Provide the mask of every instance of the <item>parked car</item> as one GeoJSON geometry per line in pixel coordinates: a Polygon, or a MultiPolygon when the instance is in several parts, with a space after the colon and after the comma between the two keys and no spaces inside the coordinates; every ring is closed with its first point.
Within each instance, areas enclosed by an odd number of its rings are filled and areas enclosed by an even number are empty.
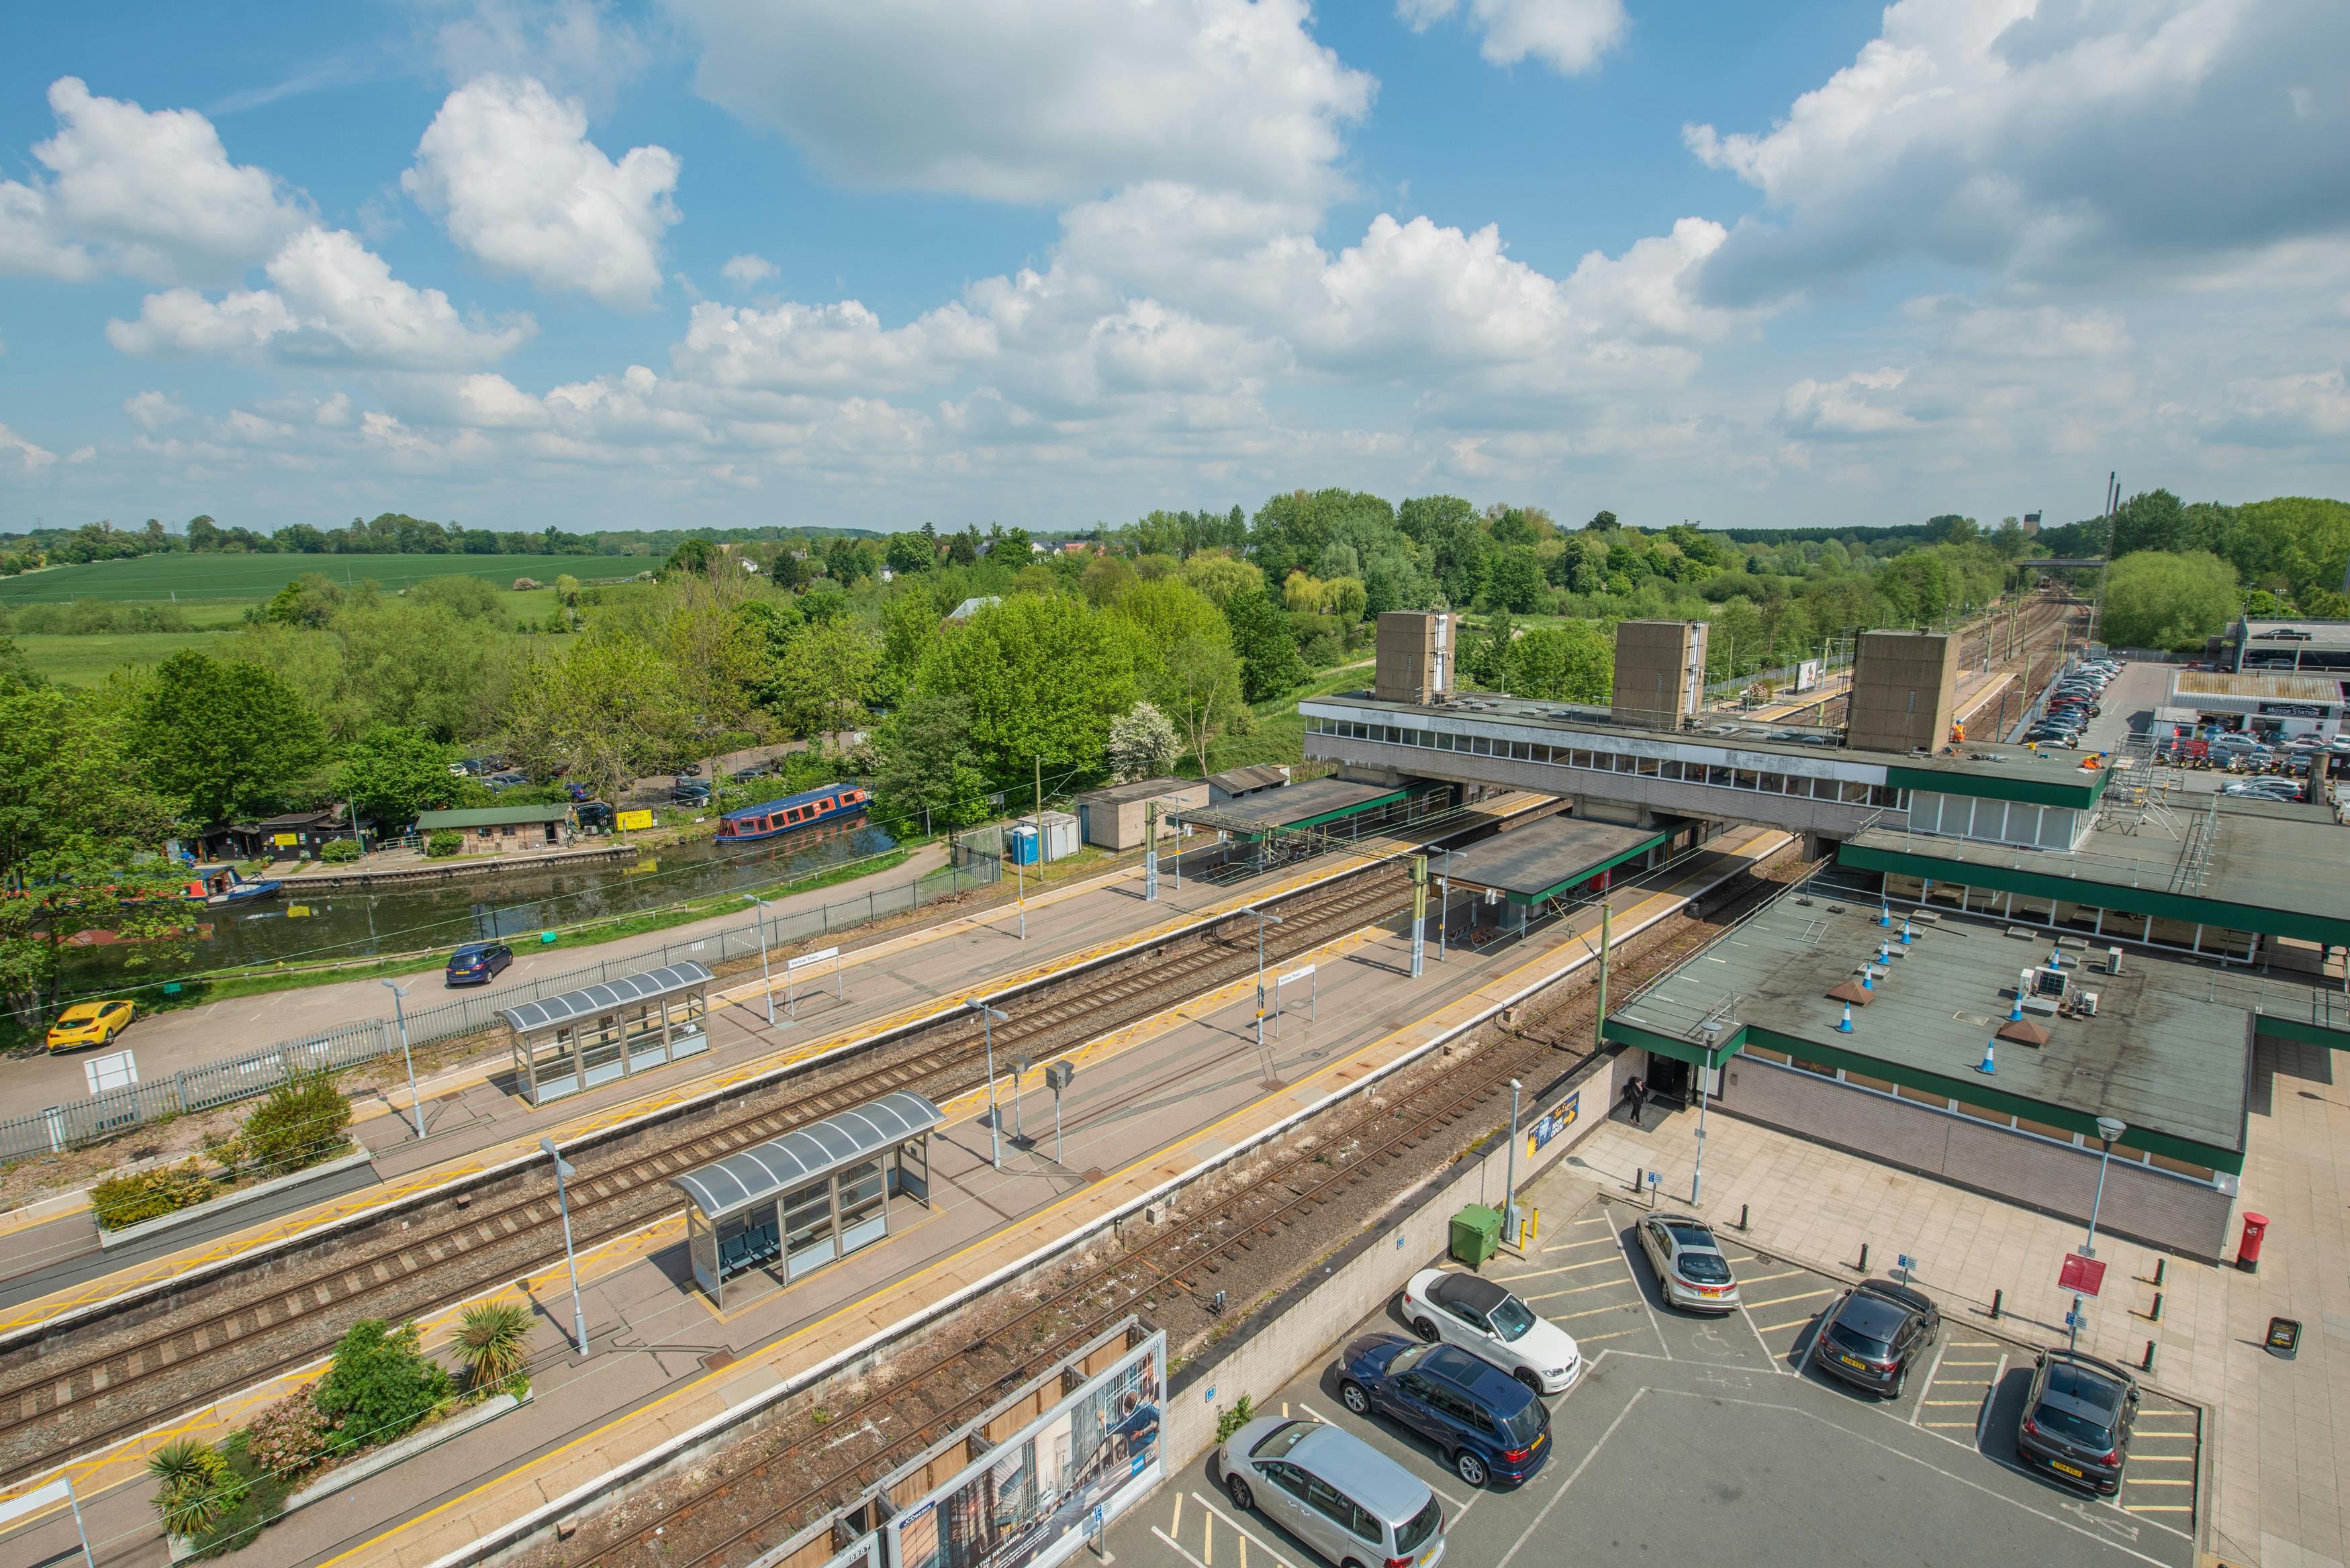
{"type": "Polygon", "coordinates": [[[525,774],[517,770],[507,770],[490,774],[483,782],[493,790],[521,786],[530,782],[525,774]]]}
{"type": "Polygon", "coordinates": [[[503,943],[484,941],[464,944],[454,951],[446,965],[444,982],[447,987],[487,983],[514,962],[511,949],[503,943]]]}
{"type": "Polygon", "coordinates": [[[1663,1295],[1670,1305],[1690,1311],[1728,1314],[1741,1302],[1736,1280],[1712,1231],[1700,1221],[1671,1214],[1651,1214],[1641,1219],[1636,1232],[1657,1274],[1663,1295]]]}
{"type": "Polygon", "coordinates": [[[46,1047],[49,1052],[108,1044],[131,1022],[135,1014],[135,1002],[126,1000],[105,1000],[77,1003],[63,1010],[46,1035],[46,1047]]]}
{"type": "Polygon", "coordinates": [[[1938,1339],[1939,1324],[1939,1309],[1923,1293],[1889,1280],[1866,1280],[1848,1290],[1822,1317],[1808,1359],[1823,1373],[1869,1392],[1891,1398],[1899,1397],[1913,1363],[1938,1339]]]}
{"type": "Polygon", "coordinates": [[[2052,1472],[2066,1482],[2106,1496],[2118,1492],[2126,1461],[2129,1438],[2140,1396],[2132,1375],[2116,1365],[2075,1351],[2052,1348],[2039,1353],[2016,1442],[2017,1458],[2024,1463],[2052,1472]]]}
{"type": "Polygon", "coordinates": [[[1499,1283],[1475,1275],[1440,1269],[1426,1269],[1414,1275],[1403,1290],[1400,1303],[1405,1319],[1424,1340],[1453,1343],[1503,1368],[1539,1393],[1557,1394],[1571,1386],[1584,1367],[1574,1338],[1535,1314],[1499,1283]]]}
{"type": "Polygon", "coordinates": [[[673,785],[671,793],[671,804],[691,807],[709,805],[713,795],[710,784],[679,779],[673,785]]]}
{"type": "Polygon", "coordinates": [[[1437,1568],[1445,1552],[1442,1509],[1431,1489],[1364,1441],[1336,1427],[1303,1418],[1261,1417],[1244,1424],[1216,1449],[1216,1469],[1235,1509],[1259,1510],[1333,1564],[1355,1563],[1360,1568],[1437,1568]]]}
{"type": "Polygon", "coordinates": [[[1363,1335],[1348,1344],[1338,1357],[1339,1394],[1349,1410],[1359,1416],[1383,1414],[1417,1431],[1436,1447],[1464,1482],[1475,1487],[1522,1482],[1538,1471],[1549,1458],[1549,1415],[1540,1397],[1508,1373],[1458,1346],[1419,1345],[1398,1334],[1363,1335]]]}
{"type": "Polygon", "coordinates": [[[575,814],[581,831],[609,831],[615,825],[616,817],[614,810],[608,804],[589,800],[581,802],[575,814]]]}
{"type": "Polygon", "coordinates": [[[685,777],[698,778],[702,772],[698,763],[687,762],[677,767],[675,773],[685,777]]]}

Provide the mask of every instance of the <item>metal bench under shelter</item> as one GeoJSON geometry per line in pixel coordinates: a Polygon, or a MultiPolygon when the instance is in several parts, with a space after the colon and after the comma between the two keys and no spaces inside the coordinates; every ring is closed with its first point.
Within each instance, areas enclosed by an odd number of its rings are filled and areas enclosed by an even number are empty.
{"type": "Polygon", "coordinates": [[[930,1208],[929,1134],[946,1119],[939,1108],[920,1094],[902,1090],[722,1158],[671,1180],[688,1199],[690,1252],[696,1282],[715,1305],[723,1311],[725,1280],[752,1268],[769,1265],[785,1283],[885,1238],[890,1231],[891,1199],[903,1195],[930,1208]]]}
{"type": "Polygon", "coordinates": [[[499,1015],[510,1029],[512,1055],[520,1091],[531,1104],[539,1105],[709,1050],[706,993],[712,971],[698,962],[687,961],[501,1010],[499,1015]]]}

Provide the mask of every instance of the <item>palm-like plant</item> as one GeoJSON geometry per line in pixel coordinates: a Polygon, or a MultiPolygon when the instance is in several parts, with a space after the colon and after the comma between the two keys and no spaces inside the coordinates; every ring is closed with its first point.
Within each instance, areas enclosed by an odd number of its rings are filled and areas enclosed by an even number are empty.
{"type": "Polygon", "coordinates": [[[501,1389],[523,1371],[527,1358],[527,1342],[534,1318],[527,1304],[508,1298],[475,1303],[463,1310],[455,1342],[458,1354],[468,1370],[470,1386],[473,1390],[501,1389]]]}
{"type": "Polygon", "coordinates": [[[168,1532],[186,1539],[207,1530],[241,1500],[243,1490],[224,1457],[209,1443],[185,1437],[168,1441],[151,1455],[146,1471],[161,1483],[153,1503],[168,1532]]]}

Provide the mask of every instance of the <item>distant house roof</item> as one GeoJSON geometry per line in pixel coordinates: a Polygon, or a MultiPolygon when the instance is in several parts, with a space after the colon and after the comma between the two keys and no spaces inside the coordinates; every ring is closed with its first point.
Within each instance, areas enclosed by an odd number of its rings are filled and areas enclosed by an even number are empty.
{"type": "Polygon", "coordinates": [[[1273,764],[1256,764],[1232,769],[1207,776],[1205,782],[1214,789],[1229,797],[1237,797],[1266,789],[1288,784],[1291,774],[1287,767],[1273,764]]]}
{"type": "Polygon", "coordinates": [[[427,832],[442,828],[463,829],[466,828],[555,823],[567,820],[572,808],[567,805],[552,805],[429,811],[421,813],[417,819],[418,830],[427,832]]]}
{"type": "Polygon", "coordinates": [[[983,609],[1001,602],[1000,596],[990,595],[971,597],[961,602],[946,618],[950,621],[958,622],[967,620],[983,609]]]}

